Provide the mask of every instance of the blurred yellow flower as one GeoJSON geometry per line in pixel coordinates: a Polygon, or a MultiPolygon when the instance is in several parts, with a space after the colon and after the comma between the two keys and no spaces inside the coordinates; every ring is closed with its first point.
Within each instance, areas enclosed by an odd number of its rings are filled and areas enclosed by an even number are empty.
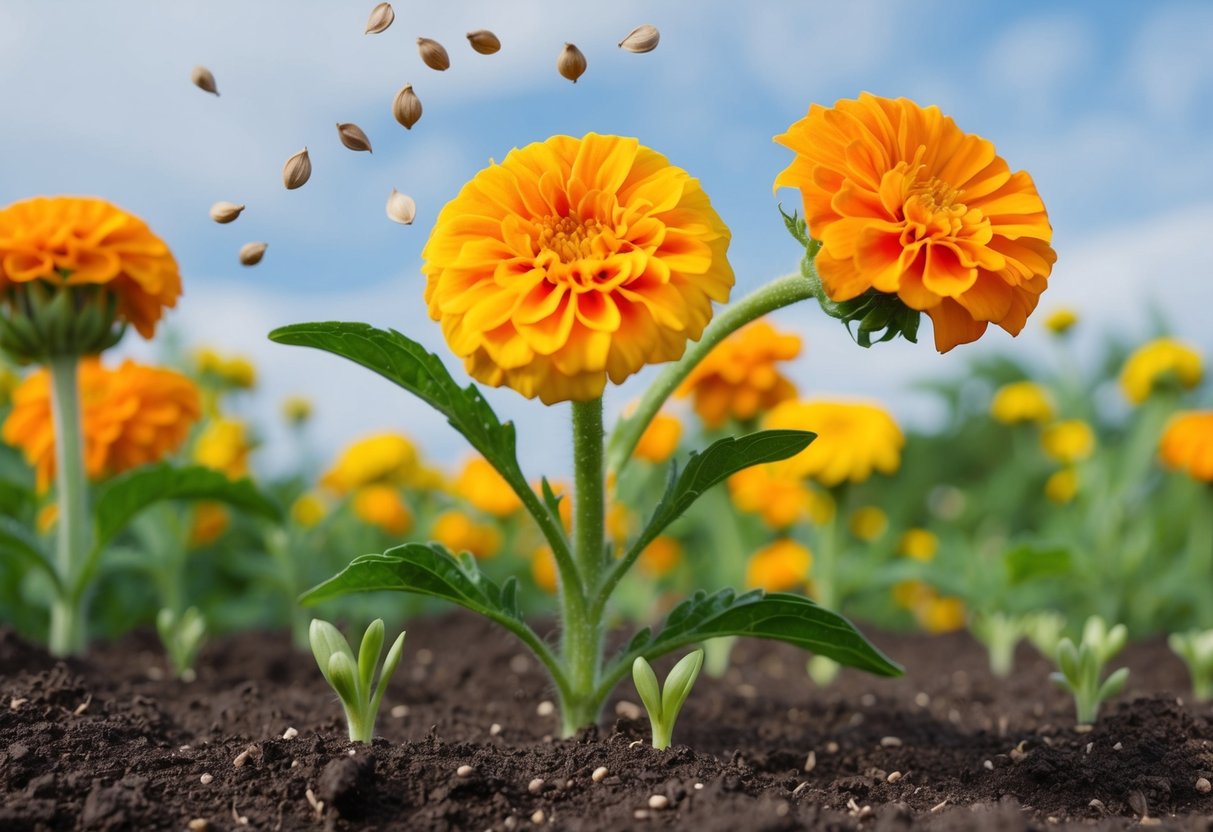
{"type": "Polygon", "coordinates": [[[1050,395],[1042,386],[1030,381],[1008,383],[997,390],[992,401],[990,411],[993,418],[1002,424],[1016,424],[1028,422],[1046,423],[1053,418],[1054,410],[1050,395]]]}
{"type": "Polygon", "coordinates": [[[1123,366],[1119,381],[1125,396],[1131,403],[1138,404],[1143,403],[1157,387],[1169,381],[1189,389],[1198,385],[1202,379],[1203,369],[1201,356],[1194,348],[1173,338],[1160,338],[1145,344],[1132,353],[1123,366]]]}
{"type": "Polygon", "coordinates": [[[247,475],[249,468],[249,458],[252,446],[246,427],[243,423],[233,419],[219,418],[208,423],[196,440],[194,447],[194,461],[201,465],[221,472],[231,479],[238,479],[247,475]]]}
{"type": "Polygon", "coordinates": [[[662,535],[653,540],[640,555],[638,562],[640,569],[651,578],[661,578],[672,572],[681,561],[683,553],[682,547],[677,539],[666,535],[662,535]]]}
{"type": "Polygon", "coordinates": [[[928,584],[920,580],[905,580],[897,583],[893,586],[891,594],[895,604],[900,608],[912,611],[918,609],[937,596],[934,589],[928,584]]]}
{"type": "Polygon", "coordinates": [[[1041,437],[1043,449],[1049,457],[1063,464],[1071,464],[1089,458],[1095,449],[1095,436],[1090,426],[1082,420],[1067,420],[1052,424],[1045,428],[1041,437]]]}
{"type": "Polygon", "coordinates": [[[236,355],[226,356],[207,346],[194,351],[195,366],[200,375],[212,378],[224,386],[242,389],[252,389],[256,383],[256,370],[250,359],[244,356],[236,355]]]}
{"type": "Polygon", "coordinates": [[[367,436],[351,443],[342,451],[333,465],[321,478],[321,484],[339,495],[347,494],[356,489],[370,484],[393,484],[398,485],[406,483],[415,472],[418,465],[418,453],[412,442],[402,435],[391,433],[382,433],[367,436]]]}
{"type": "Polygon", "coordinates": [[[1045,483],[1044,490],[1046,497],[1052,502],[1058,504],[1065,504],[1071,501],[1077,493],[1079,484],[1078,474],[1075,468],[1067,466],[1051,474],[1045,483]]]}
{"type": "Polygon", "coordinates": [[[726,302],[735,278],[725,256],[731,236],[696,179],[635,139],[591,133],[580,139],[562,135],[509,152],[502,163],[483,169],[441,210],[423,252],[426,300],[431,318],[440,321],[448,344],[473,378],[493,386],[507,385],[528,398],[539,397],[545,404],[600,397],[608,378],[617,385],[647,364],[679,359],[688,340],[697,340],[712,315],[712,302],[726,302]]]}
{"type": "Polygon", "coordinates": [[[360,519],[379,528],[388,534],[398,536],[407,533],[412,526],[413,518],[398,489],[392,486],[383,484],[371,484],[359,488],[353,495],[353,510],[360,519]]]}
{"type": "Polygon", "coordinates": [[[743,512],[760,515],[766,524],[777,530],[784,530],[809,516],[811,496],[810,490],[801,478],[789,475],[787,471],[774,465],[758,465],[738,472],[727,479],[728,487],[734,505],[743,512]]]}
{"type": "Polygon", "coordinates": [[[1049,314],[1046,318],[1044,322],[1047,329],[1054,334],[1059,335],[1067,334],[1077,323],[1079,319],[1077,313],[1074,309],[1067,307],[1059,307],[1049,314]]]}
{"type": "Polygon", "coordinates": [[[195,504],[191,528],[189,534],[189,544],[191,548],[202,548],[215,542],[228,528],[230,524],[230,516],[228,510],[223,504],[211,501],[203,501],[195,504]]]}
{"type": "MultiPolygon", "coordinates": [[[[95,356],[80,361],[78,377],[86,470],[90,478],[97,479],[162,460],[181,447],[201,412],[198,391],[188,378],[173,371],[141,365],[127,359],[117,369],[106,369],[95,356]]],[[[38,490],[48,489],[55,472],[54,434],[49,373],[43,369],[28,375],[13,393],[13,406],[0,433],[4,441],[22,451],[28,463],[36,469],[38,490]]]]}
{"type": "Polygon", "coordinates": [[[1052,230],[1043,203],[1029,174],[1012,172],[988,140],[964,132],[935,106],[924,108],[907,99],[887,99],[864,93],[856,100],[839,100],[832,109],[813,104],[807,115],[774,140],[796,152],[796,158],[775,180],[775,187],[796,187],[802,192],[805,219],[812,236],[823,243],[815,264],[827,294],[835,301],[851,300],[870,290],[898,296],[907,307],[925,312],[933,319],[936,348],[942,352],[980,338],[991,321],[1015,336],[1037,304],[1057,256],[1051,247],[1052,230]]]}
{"type": "Polygon", "coordinates": [[[915,610],[915,615],[921,627],[929,633],[940,634],[961,630],[966,626],[967,611],[964,603],[961,599],[953,597],[937,596],[929,599],[915,610]]]}
{"type": "Polygon", "coordinates": [[[1160,444],[1160,455],[1165,465],[1170,468],[1183,470],[1197,480],[1213,483],[1213,411],[1188,411],[1178,413],[1172,417],[1165,429],[1160,444]]]}
{"type": "Polygon", "coordinates": [[[531,560],[531,569],[532,577],[538,587],[545,592],[552,593],[556,592],[558,581],[557,567],[554,556],[550,547],[545,545],[538,548],[533,552],[531,560]]]}
{"type": "Polygon", "coordinates": [[[518,511],[522,506],[521,500],[506,481],[488,461],[482,457],[474,457],[467,461],[456,479],[453,487],[456,494],[476,508],[497,517],[506,517],[518,511]]]}
{"type": "Polygon", "coordinates": [[[898,553],[903,556],[923,562],[928,562],[934,559],[939,547],[939,541],[936,535],[928,530],[921,528],[912,528],[904,532],[900,539],[898,546],[898,553]]]}
{"type": "Polygon", "coordinates": [[[849,519],[849,527],[853,535],[858,539],[865,542],[872,542],[882,536],[888,527],[888,518],[886,513],[877,506],[862,506],[853,511],[849,519]]]}
{"type": "Polygon", "coordinates": [[[867,480],[874,471],[886,474],[893,474],[900,466],[900,452],[905,440],[900,429],[890,414],[878,405],[857,402],[814,400],[784,402],[769,412],[762,422],[767,429],[797,429],[815,432],[817,437],[808,448],[780,465],[785,465],[798,476],[811,477],[824,486],[831,487],[847,482],[857,483],[867,480]]]}
{"type": "Polygon", "coordinates": [[[748,561],[746,571],[746,586],[752,588],[759,588],[773,592],[789,590],[802,587],[806,584],[812,563],[812,555],[809,549],[791,539],[780,539],[755,552],[748,561]]]}
{"type": "Polygon", "coordinates": [[[718,344],[688,376],[676,392],[680,397],[692,396],[695,410],[705,425],[711,428],[720,428],[731,418],[740,422],[748,422],[781,402],[796,398],[796,390],[792,382],[777,369],[777,363],[795,359],[801,352],[801,339],[797,335],[780,332],[764,320],[759,320],[738,330],[718,344]]]}
{"type": "Polygon", "coordinates": [[[290,510],[291,518],[296,524],[305,529],[312,529],[324,519],[328,511],[326,504],[320,495],[314,492],[307,492],[298,497],[292,505],[290,510]]]}
{"type": "Polygon", "coordinates": [[[103,200],[95,198],[62,196],[31,198],[0,209],[0,297],[10,296],[10,288],[40,280],[59,286],[96,287],[116,300],[117,319],[129,323],[145,338],[151,338],[165,309],[175,306],[182,289],[178,265],[167,245],[140,219],[103,200]]]}
{"type": "Polygon", "coordinates": [[[634,457],[655,464],[660,464],[669,460],[677,449],[682,433],[682,424],[676,417],[663,411],[656,414],[652,421],[640,438],[634,450],[634,457]]]}
{"type": "Polygon", "coordinates": [[[12,394],[19,385],[21,380],[20,377],[6,366],[0,364],[0,408],[6,407],[11,402],[12,394]]]}
{"type": "Polygon", "coordinates": [[[310,399],[302,396],[291,396],[284,399],[281,406],[282,417],[290,426],[299,426],[310,420],[313,412],[313,405],[310,399]]]}
{"type": "Polygon", "coordinates": [[[37,513],[35,523],[39,533],[46,534],[50,532],[57,522],[59,513],[58,507],[57,503],[48,503],[40,508],[37,513]]]}
{"type": "Polygon", "coordinates": [[[433,538],[455,554],[466,551],[480,559],[493,558],[498,552],[502,542],[502,536],[496,525],[476,522],[464,512],[453,510],[441,513],[435,520],[431,532],[433,538]]]}

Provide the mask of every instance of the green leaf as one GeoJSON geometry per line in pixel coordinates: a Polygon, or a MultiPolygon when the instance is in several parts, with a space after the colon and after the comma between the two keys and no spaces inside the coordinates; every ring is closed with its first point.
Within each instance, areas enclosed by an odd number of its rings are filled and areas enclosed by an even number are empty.
{"type": "Polygon", "coordinates": [[[1056,660],[1061,673],[1067,680],[1079,681],[1079,652],[1073,641],[1068,638],[1063,638],[1059,644],[1056,660]]]}
{"type": "Polygon", "coordinates": [[[331,655],[329,659],[326,676],[330,684],[348,710],[361,711],[363,706],[357,684],[355,662],[345,653],[339,652],[331,655]]]}
{"type": "Polygon", "coordinates": [[[642,656],[636,656],[632,666],[633,681],[638,694],[651,720],[655,723],[660,724],[662,720],[662,699],[661,690],[655,674],[649,662],[642,656]]]}
{"type": "Polygon", "coordinates": [[[1130,670],[1127,668],[1121,668],[1111,674],[1102,684],[1098,692],[1098,701],[1102,702],[1115,696],[1120,694],[1126,687],[1130,670]]]}
{"type": "Polygon", "coordinates": [[[21,514],[35,504],[36,500],[34,492],[20,484],[6,479],[0,479],[0,513],[0,517],[7,516],[11,518],[21,514]]]}
{"type": "Polygon", "coordinates": [[[358,677],[359,689],[362,695],[369,697],[385,639],[385,627],[382,619],[375,619],[367,628],[360,644],[358,659],[358,677]]]}
{"type": "Polygon", "coordinates": [[[1020,545],[1004,552],[1003,561],[1010,585],[1015,585],[1042,578],[1056,578],[1070,574],[1072,567],[1072,555],[1068,549],[1060,547],[1045,548],[1028,545],[1020,545]]]}
{"type": "Polygon", "coordinates": [[[697,649],[680,659],[667,676],[662,695],[662,718],[672,725],[676,719],[698,676],[704,659],[704,649],[697,649]]]}
{"type": "Polygon", "coordinates": [[[329,684],[333,685],[329,671],[333,656],[340,654],[346,655],[352,666],[353,662],[353,655],[352,650],[348,642],[340,631],[330,623],[320,619],[312,619],[309,628],[309,641],[313,654],[322,673],[329,684]]]}
{"type": "Polygon", "coordinates": [[[785,226],[789,233],[804,247],[808,248],[811,242],[806,223],[804,219],[798,216],[797,212],[793,211],[790,215],[784,211],[780,203],[778,209],[784,221],[785,226]]]}
{"type": "Polygon", "coordinates": [[[382,699],[387,689],[391,678],[394,674],[401,660],[403,645],[406,633],[402,631],[389,649],[380,673],[379,680],[372,698],[370,712],[376,715],[382,699]]]}
{"type": "Polygon", "coordinates": [[[32,532],[12,517],[0,516],[0,556],[14,559],[40,572],[50,579],[57,594],[62,595],[63,589],[60,579],[47,556],[42,550],[40,542],[32,532]]]}

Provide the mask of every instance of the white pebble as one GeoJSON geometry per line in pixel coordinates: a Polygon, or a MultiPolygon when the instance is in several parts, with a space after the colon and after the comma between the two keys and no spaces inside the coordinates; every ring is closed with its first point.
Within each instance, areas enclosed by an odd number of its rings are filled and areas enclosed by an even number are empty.
{"type": "Polygon", "coordinates": [[[899,781],[903,776],[900,771],[894,771],[887,775],[886,782],[891,784],[899,781]]]}
{"type": "Polygon", "coordinates": [[[545,823],[546,815],[542,809],[538,809],[531,815],[531,822],[537,825],[545,823]]]}
{"type": "Polygon", "coordinates": [[[656,794],[649,797],[648,802],[649,809],[657,810],[663,810],[669,808],[669,799],[664,795],[656,794]]]}
{"type": "Polygon", "coordinates": [[[469,765],[465,764],[458,767],[456,771],[457,776],[464,778],[471,776],[475,770],[469,765]]]}
{"type": "Polygon", "coordinates": [[[701,790],[704,788],[704,784],[700,782],[698,782],[693,785],[694,790],[701,790]]]}
{"type": "Polygon", "coordinates": [[[602,782],[608,775],[608,769],[604,766],[599,766],[592,772],[591,776],[592,782],[602,782]]]}
{"type": "Polygon", "coordinates": [[[209,773],[203,773],[199,778],[201,785],[208,785],[214,780],[213,776],[209,773]]]}
{"type": "Polygon", "coordinates": [[[536,710],[537,715],[541,717],[547,717],[553,715],[555,712],[555,705],[551,701],[545,700],[538,703],[536,710]]]}
{"type": "Polygon", "coordinates": [[[892,736],[886,736],[881,739],[880,743],[882,747],[891,748],[901,747],[903,743],[900,738],[892,736]]]}
{"type": "Polygon", "coordinates": [[[288,727],[285,731],[282,737],[285,740],[289,740],[293,739],[298,736],[298,731],[293,727],[288,727]]]}
{"type": "Polygon", "coordinates": [[[528,791],[533,794],[537,794],[542,791],[545,784],[544,779],[536,777],[531,780],[528,785],[528,791]]]}
{"type": "Polygon", "coordinates": [[[1196,780],[1195,787],[1196,791],[1203,794],[1206,794],[1213,790],[1213,783],[1211,783],[1209,779],[1202,777],[1196,780]]]}
{"type": "Polygon", "coordinates": [[[489,731],[490,735],[495,736],[500,735],[503,729],[499,723],[493,723],[490,727],[489,731]]]}
{"type": "Polygon", "coordinates": [[[408,715],[409,711],[408,707],[405,705],[396,705],[391,708],[389,713],[394,718],[402,718],[408,715]]]}

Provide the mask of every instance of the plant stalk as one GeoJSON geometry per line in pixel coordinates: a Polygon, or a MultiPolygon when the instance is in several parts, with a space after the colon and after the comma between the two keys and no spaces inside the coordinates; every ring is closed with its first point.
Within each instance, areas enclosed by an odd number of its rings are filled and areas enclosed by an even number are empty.
{"type": "Polygon", "coordinates": [[[86,644],[87,594],[75,585],[88,549],[87,479],[85,470],[82,421],[78,385],[78,356],[60,355],[49,359],[56,458],[56,497],[58,508],[56,555],[55,564],[63,589],[51,604],[49,648],[53,655],[64,656],[82,652],[86,644]]]}

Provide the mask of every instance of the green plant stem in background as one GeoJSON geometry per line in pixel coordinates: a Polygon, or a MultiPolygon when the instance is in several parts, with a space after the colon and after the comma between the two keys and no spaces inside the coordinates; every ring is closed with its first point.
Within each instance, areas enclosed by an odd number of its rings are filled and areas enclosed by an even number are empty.
{"type": "Polygon", "coordinates": [[[642,435],[656,414],[681,383],[712,349],[725,338],[746,324],[778,309],[815,296],[815,283],[799,271],[776,279],[722,310],[705,329],[699,341],[689,345],[681,359],[665,368],[645,391],[632,415],[619,421],[611,437],[608,452],[608,470],[617,474],[625,467],[642,435]]]}
{"type": "MultiPolygon", "coordinates": [[[[847,494],[847,482],[828,489],[834,504],[833,511],[829,521],[824,525],[815,554],[814,565],[810,572],[813,577],[815,601],[827,609],[838,610],[841,599],[837,581],[837,562],[840,532],[847,494]]],[[[824,656],[813,656],[807,661],[808,674],[819,687],[827,687],[834,682],[841,668],[837,662],[824,656]]]]}
{"type": "Polygon", "coordinates": [[[75,590],[75,581],[88,550],[88,529],[87,482],[84,460],[83,435],[77,376],[78,358],[70,354],[50,358],[49,365],[51,379],[56,461],[56,497],[58,508],[56,566],[64,591],[58,594],[51,606],[49,648],[54,655],[63,656],[81,652],[86,644],[87,596],[75,590]]]}

